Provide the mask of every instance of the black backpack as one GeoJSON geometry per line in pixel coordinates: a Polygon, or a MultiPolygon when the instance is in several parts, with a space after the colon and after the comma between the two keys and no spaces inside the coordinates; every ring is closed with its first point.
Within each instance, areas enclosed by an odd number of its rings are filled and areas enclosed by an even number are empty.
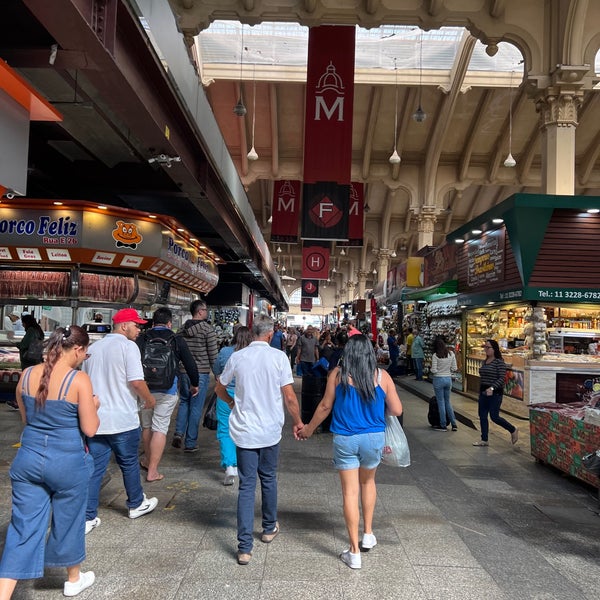
{"type": "Polygon", "coordinates": [[[142,355],[142,362],[145,380],[150,390],[167,390],[171,388],[174,382],[178,369],[178,362],[173,345],[175,334],[170,335],[168,338],[153,336],[149,332],[145,334],[145,340],[142,355]]]}

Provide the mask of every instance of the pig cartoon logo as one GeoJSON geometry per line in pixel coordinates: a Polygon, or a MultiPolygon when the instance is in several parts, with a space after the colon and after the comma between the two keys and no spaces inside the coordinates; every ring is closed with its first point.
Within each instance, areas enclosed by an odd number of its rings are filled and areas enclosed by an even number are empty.
{"type": "Polygon", "coordinates": [[[116,246],[134,249],[143,241],[143,237],[138,231],[136,224],[132,223],[128,223],[121,221],[117,221],[115,229],[112,232],[112,236],[116,242],[116,246]]]}

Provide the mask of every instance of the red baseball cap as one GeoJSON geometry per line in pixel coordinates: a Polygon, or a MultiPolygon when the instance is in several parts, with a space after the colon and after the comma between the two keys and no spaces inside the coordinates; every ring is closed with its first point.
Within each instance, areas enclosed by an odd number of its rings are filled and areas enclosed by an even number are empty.
{"type": "Polygon", "coordinates": [[[148,321],[141,318],[136,310],[132,308],[126,308],[120,310],[112,316],[112,320],[114,324],[117,324],[127,322],[132,322],[140,324],[144,324],[148,321]]]}

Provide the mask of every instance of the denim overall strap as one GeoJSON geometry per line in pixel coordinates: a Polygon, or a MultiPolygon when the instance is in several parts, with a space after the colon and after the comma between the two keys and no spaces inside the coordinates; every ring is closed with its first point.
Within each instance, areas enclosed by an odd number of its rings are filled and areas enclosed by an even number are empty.
{"type": "Polygon", "coordinates": [[[66,397],[68,393],[71,384],[74,377],[77,373],[77,371],[73,369],[68,373],[65,376],[63,380],[59,391],[58,398],[66,401],[66,397]],[[64,389],[64,394],[63,392],[64,389]]]}
{"type": "Polygon", "coordinates": [[[23,394],[28,395],[30,395],[29,390],[29,381],[31,373],[32,367],[27,367],[23,373],[22,386],[22,390],[23,394]]]}

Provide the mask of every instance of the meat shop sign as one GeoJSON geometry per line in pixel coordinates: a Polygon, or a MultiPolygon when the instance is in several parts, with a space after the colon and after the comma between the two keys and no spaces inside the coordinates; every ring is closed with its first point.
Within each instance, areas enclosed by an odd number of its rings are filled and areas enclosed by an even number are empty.
{"type": "Polygon", "coordinates": [[[79,242],[80,223],[76,221],[71,220],[71,216],[67,215],[56,218],[48,215],[40,215],[39,217],[28,219],[23,218],[19,219],[9,218],[0,219],[0,234],[20,237],[25,236],[38,236],[41,238],[40,242],[44,245],[77,246],[79,242]]]}

